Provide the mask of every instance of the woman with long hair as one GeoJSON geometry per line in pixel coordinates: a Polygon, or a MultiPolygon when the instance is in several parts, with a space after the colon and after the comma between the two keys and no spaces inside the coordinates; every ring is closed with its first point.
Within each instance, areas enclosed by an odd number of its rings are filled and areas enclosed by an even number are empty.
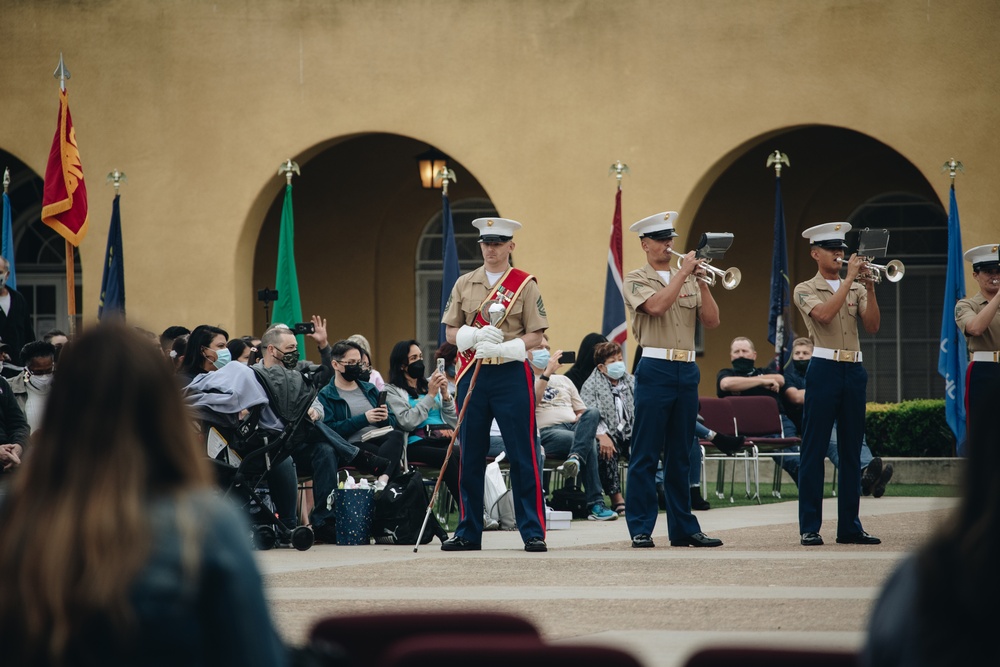
{"type": "Polygon", "coordinates": [[[249,548],[246,519],[213,492],[213,477],[204,451],[198,446],[176,384],[156,347],[121,325],[99,325],[82,334],[62,355],[42,424],[0,508],[0,652],[8,665],[285,665],[285,651],[272,624],[262,592],[261,581],[249,548]]]}
{"type": "Polygon", "coordinates": [[[565,374],[573,383],[576,387],[579,392],[584,383],[592,374],[595,368],[594,357],[594,350],[597,345],[607,341],[606,337],[598,333],[590,333],[585,336],[581,342],[577,353],[576,360],[571,367],[565,374]]]}
{"type": "MultiPolygon", "coordinates": [[[[439,468],[443,463],[452,433],[458,421],[454,400],[448,390],[448,380],[446,374],[436,371],[427,379],[422,352],[418,342],[414,340],[399,341],[392,349],[389,360],[389,383],[385,385],[388,406],[395,416],[399,428],[407,432],[406,449],[408,461],[417,461],[439,468]]],[[[454,448],[443,480],[453,497],[459,498],[459,485],[460,453],[458,448],[454,448]]]]}
{"type": "Polygon", "coordinates": [[[189,336],[183,360],[177,374],[182,386],[186,386],[197,376],[220,368],[231,360],[231,355],[227,347],[228,337],[228,332],[220,328],[209,325],[198,325],[189,336]]]}

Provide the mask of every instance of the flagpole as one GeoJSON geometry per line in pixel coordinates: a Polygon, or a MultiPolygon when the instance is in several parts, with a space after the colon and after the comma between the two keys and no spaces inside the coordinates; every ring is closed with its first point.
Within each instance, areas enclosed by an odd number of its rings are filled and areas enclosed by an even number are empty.
{"type": "Polygon", "coordinates": [[[446,327],[442,320],[454,285],[458,278],[459,266],[454,234],[454,228],[448,192],[450,182],[457,182],[456,173],[445,164],[432,176],[432,182],[440,178],[442,186],[442,217],[441,226],[442,248],[442,279],[440,301],[438,344],[439,348],[446,341],[446,327]]]}
{"type": "MultiPolygon", "coordinates": [[[[74,247],[67,237],[65,241],[66,271],[67,309],[69,322],[68,326],[70,340],[74,337],[76,329],[76,305],[75,282],[75,268],[74,247]]],[[[65,93],[67,79],[71,78],[71,74],[65,66],[62,52],[60,52],[60,59],[53,76],[59,80],[61,93],[65,93]]]]}
{"type": "Polygon", "coordinates": [[[622,223],[621,207],[622,187],[623,177],[629,173],[629,166],[617,160],[609,168],[608,175],[614,175],[616,179],[615,209],[610,232],[603,313],[602,317],[601,334],[621,347],[623,359],[627,358],[626,344],[627,340],[627,321],[625,311],[624,295],[622,290],[623,274],[622,223]]]}
{"type": "MultiPolygon", "coordinates": [[[[790,167],[790,162],[787,155],[776,150],[767,157],[766,167],[774,166],[776,182],[776,191],[775,246],[773,252],[779,252],[778,243],[778,212],[777,207],[781,207],[781,248],[784,252],[785,257],[781,258],[772,257],[772,293],[774,290],[774,282],[775,278],[773,275],[774,263],[777,259],[784,263],[787,272],[787,250],[784,237],[785,232],[784,223],[783,207],[777,193],[780,193],[780,186],[781,170],[783,165],[790,167]]],[[[777,290],[777,294],[771,293],[772,301],[776,295],[778,308],[775,324],[774,342],[775,346],[775,364],[780,371],[784,364],[785,334],[785,290],[782,284],[777,290]]]]}

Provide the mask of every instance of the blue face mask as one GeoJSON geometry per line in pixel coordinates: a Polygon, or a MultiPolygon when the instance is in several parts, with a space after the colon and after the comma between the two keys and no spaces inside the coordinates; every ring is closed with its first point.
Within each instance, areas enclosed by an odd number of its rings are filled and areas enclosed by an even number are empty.
{"type": "Polygon", "coordinates": [[[611,378],[617,380],[624,376],[626,369],[625,363],[622,361],[616,361],[606,365],[607,371],[607,375],[611,378]]]}
{"type": "Polygon", "coordinates": [[[550,350],[540,349],[532,351],[531,356],[531,364],[537,368],[543,369],[547,366],[550,359],[550,350]]]}
{"type": "Polygon", "coordinates": [[[230,362],[232,360],[230,352],[227,348],[222,348],[215,351],[217,355],[217,359],[213,363],[216,368],[220,369],[230,362]]]}

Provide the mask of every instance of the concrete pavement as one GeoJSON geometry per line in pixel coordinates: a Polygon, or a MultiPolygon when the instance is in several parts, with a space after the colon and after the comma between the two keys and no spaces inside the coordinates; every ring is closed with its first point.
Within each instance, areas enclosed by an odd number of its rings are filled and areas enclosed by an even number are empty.
{"type": "Polygon", "coordinates": [[[798,545],[796,502],[744,507],[717,507],[697,514],[705,532],[726,542],[716,549],[669,548],[663,513],[653,534],[657,549],[631,549],[624,519],[611,522],[574,521],[570,529],[547,533],[548,554],[525,554],[517,532],[485,533],[482,552],[442,553],[437,540],[413,553],[413,546],[314,546],[310,551],[276,550],[257,553],[276,621],[287,641],[302,642],[313,622],[326,615],[408,609],[492,609],[520,613],[532,619],[549,641],[608,644],[629,650],[650,667],[675,667],[700,646],[732,644],[860,648],[871,603],[898,561],[916,548],[957,503],[956,498],[862,498],[861,512],[865,530],[884,539],[880,546],[836,545],[836,499],[824,502],[826,546],[809,548],[798,545]]]}

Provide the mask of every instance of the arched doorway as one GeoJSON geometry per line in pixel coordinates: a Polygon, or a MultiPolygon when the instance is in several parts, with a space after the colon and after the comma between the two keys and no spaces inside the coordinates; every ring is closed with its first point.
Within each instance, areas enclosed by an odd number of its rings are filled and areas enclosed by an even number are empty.
{"type": "MultiPolygon", "coordinates": [[[[430,319],[429,310],[440,297],[426,291],[434,273],[441,274],[441,259],[433,260],[432,228],[436,217],[440,239],[441,191],[423,189],[414,157],[427,150],[428,144],[411,138],[381,132],[340,139],[294,160],[299,161],[302,174],[293,180],[296,258],[303,315],[317,314],[327,318],[330,337],[334,340],[361,332],[371,342],[375,368],[384,368],[393,343],[403,339],[426,340],[422,328],[430,319]]],[[[260,289],[274,286],[280,217],[284,194],[284,181],[275,176],[273,197],[256,241],[252,285],[248,286],[248,296],[260,289]]],[[[458,180],[449,187],[456,229],[462,229],[464,219],[477,210],[495,211],[487,192],[453,155],[447,161],[458,180]]],[[[254,331],[260,334],[265,324],[262,304],[254,304],[254,331]]]]}
{"type": "MultiPolygon", "coordinates": [[[[70,327],[67,306],[65,254],[66,243],[62,237],[41,221],[43,181],[35,172],[12,154],[0,150],[0,176],[5,168],[10,170],[11,181],[8,192],[11,203],[12,224],[15,253],[14,262],[17,280],[16,289],[25,296],[36,336],[40,338],[45,332],[53,328],[68,331],[70,327]]],[[[78,250],[74,248],[74,258],[77,313],[76,326],[80,327],[82,307],[82,276],[78,250]]]]}
{"type": "MultiPolygon", "coordinates": [[[[944,292],[947,216],[934,190],[919,169],[897,151],[867,135],[847,129],[825,126],[809,126],[773,133],[745,145],[741,153],[712,182],[694,214],[688,236],[681,239],[683,247],[692,248],[703,231],[732,231],[737,237],[723,264],[741,268],[744,282],[730,293],[718,288],[713,291],[721,308],[722,327],[704,333],[703,394],[713,394],[716,371],[729,365],[728,345],[735,336],[749,336],[757,346],[759,366],[773,356],[773,346],[767,342],[769,286],[775,212],[775,177],[773,168],[766,168],[767,156],[777,149],[789,155],[791,166],[782,170],[782,191],[792,284],[809,279],[816,271],[801,231],[822,222],[847,220],[856,228],[889,228],[888,258],[899,258],[907,264],[905,279],[893,285],[885,282],[876,289],[882,317],[881,331],[874,336],[860,334],[869,377],[868,400],[883,401],[943,396],[944,380],[936,373],[938,340],[944,292]]],[[[806,330],[799,314],[793,307],[793,330],[800,335],[806,330]]],[[[857,236],[848,236],[848,244],[856,248],[857,236]]]]}

